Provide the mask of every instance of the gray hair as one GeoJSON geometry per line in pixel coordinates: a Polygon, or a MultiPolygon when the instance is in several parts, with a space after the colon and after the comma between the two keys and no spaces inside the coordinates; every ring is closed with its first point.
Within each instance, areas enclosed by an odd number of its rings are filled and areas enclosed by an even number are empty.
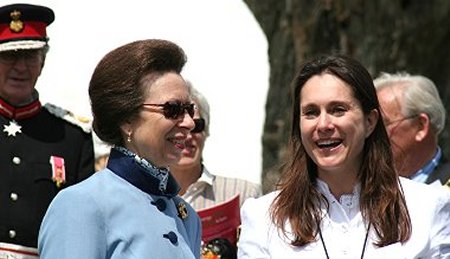
{"type": "Polygon", "coordinates": [[[411,75],[405,72],[399,72],[395,74],[383,73],[373,81],[377,91],[390,86],[392,88],[402,85],[406,85],[402,94],[404,106],[402,108],[402,112],[404,116],[412,116],[424,113],[428,115],[431,124],[436,133],[439,134],[444,129],[446,116],[446,112],[438,91],[434,83],[429,79],[420,75],[411,75]]]}
{"type": "Polygon", "coordinates": [[[198,90],[193,87],[192,83],[188,80],[186,80],[186,84],[191,98],[196,104],[198,107],[200,115],[200,117],[204,119],[205,121],[205,132],[206,136],[209,136],[210,115],[210,109],[209,104],[206,98],[198,90]]]}

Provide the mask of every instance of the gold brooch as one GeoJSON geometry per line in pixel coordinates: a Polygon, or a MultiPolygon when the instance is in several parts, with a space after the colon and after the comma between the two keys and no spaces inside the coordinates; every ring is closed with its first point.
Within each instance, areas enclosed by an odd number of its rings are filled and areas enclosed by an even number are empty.
{"type": "Polygon", "coordinates": [[[20,20],[21,14],[21,12],[17,10],[16,10],[12,12],[11,11],[10,16],[12,20],[10,23],[10,30],[17,33],[22,31],[24,27],[23,24],[24,23],[20,20]]]}
{"type": "Polygon", "coordinates": [[[181,203],[178,203],[177,207],[178,211],[178,216],[182,219],[184,219],[188,217],[188,212],[186,206],[183,202],[179,202],[181,203]]]}

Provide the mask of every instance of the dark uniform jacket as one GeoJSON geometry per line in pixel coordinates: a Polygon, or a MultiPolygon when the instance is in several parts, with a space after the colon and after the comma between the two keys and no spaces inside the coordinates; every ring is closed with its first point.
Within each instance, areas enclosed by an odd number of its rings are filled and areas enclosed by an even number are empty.
{"type": "Polygon", "coordinates": [[[84,129],[77,123],[77,119],[69,112],[60,108],[50,105],[42,107],[38,99],[25,107],[15,108],[0,98],[0,242],[17,244],[29,247],[37,247],[37,241],[40,225],[48,206],[52,200],[61,189],[85,179],[94,172],[94,163],[93,142],[91,133],[87,123],[84,129]],[[51,160],[56,165],[52,168],[51,160]],[[64,165],[60,165],[63,159],[64,165]]]}

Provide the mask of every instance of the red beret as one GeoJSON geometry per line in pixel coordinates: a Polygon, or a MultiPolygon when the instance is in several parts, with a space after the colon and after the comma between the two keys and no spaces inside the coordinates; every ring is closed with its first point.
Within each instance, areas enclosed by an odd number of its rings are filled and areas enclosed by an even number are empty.
{"type": "Polygon", "coordinates": [[[47,45],[48,38],[46,31],[46,27],[54,21],[54,13],[50,8],[42,6],[26,4],[14,4],[0,7],[0,51],[6,51],[24,49],[37,49],[42,48],[47,45]]]}

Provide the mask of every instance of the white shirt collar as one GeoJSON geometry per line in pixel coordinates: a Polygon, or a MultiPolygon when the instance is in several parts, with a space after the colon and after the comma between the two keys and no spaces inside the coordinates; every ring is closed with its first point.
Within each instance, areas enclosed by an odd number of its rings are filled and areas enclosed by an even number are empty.
{"type": "Polygon", "coordinates": [[[203,168],[202,173],[200,177],[197,182],[203,182],[207,183],[207,184],[212,186],[215,178],[215,176],[210,173],[209,172],[203,164],[203,168]]]}

